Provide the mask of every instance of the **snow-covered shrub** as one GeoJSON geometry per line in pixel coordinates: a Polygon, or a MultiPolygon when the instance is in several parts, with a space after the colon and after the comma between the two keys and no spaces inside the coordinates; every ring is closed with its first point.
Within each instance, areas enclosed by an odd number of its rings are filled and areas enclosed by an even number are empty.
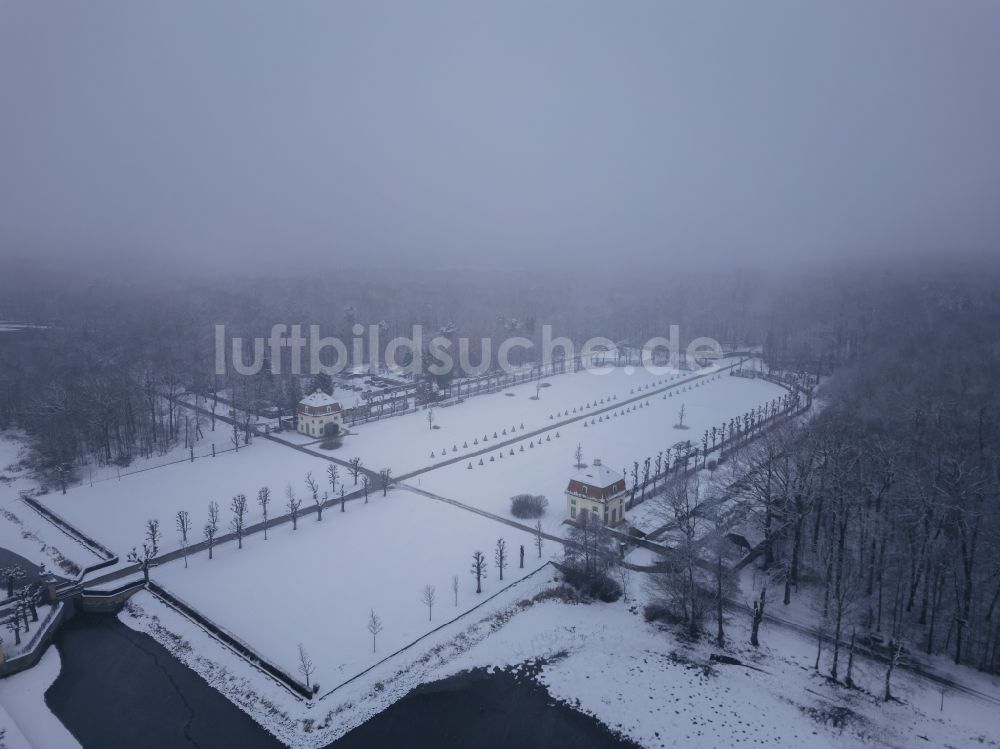
{"type": "Polygon", "coordinates": [[[566,566],[562,570],[564,580],[583,596],[601,601],[610,603],[618,600],[622,594],[622,589],[620,584],[605,573],[593,570],[587,571],[581,568],[566,566]]]}
{"type": "Polygon", "coordinates": [[[545,513],[548,503],[547,497],[541,495],[519,494],[511,497],[511,514],[518,518],[539,518],[545,513]]]}
{"type": "Polygon", "coordinates": [[[557,600],[566,603],[579,603],[580,599],[575,589],[568,585],[564,584],[559,584],[557,586],[545,589],[537,594],[531,599],[533,603],[538,603],[550,600],[557,600]]]}
{"type": "Polygon", "coordinates": [[[646,622],[664,621],[673,624],[678,624],[684,620],[677,616],[666,606],[660,603],[652,603],[643,607],[643,615],[646,622]]]}

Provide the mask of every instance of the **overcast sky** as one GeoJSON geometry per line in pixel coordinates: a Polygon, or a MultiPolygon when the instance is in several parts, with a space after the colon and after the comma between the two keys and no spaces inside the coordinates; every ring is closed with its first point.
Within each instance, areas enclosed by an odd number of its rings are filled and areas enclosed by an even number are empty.
{"type": "Polygon", "coordinates": [[[190,0],[0,0],[0,256],[160,258],[260,267],[315,259],[329,265],[393,261],[481,267],[517,263],[597,265],[637,258],[668,264],[681,258],[741,262],[938,252],[997,252],[1000,241],[1000,1],[842,0],[771,2],[516,0],[437,2],[270,2],[190,0]]]}

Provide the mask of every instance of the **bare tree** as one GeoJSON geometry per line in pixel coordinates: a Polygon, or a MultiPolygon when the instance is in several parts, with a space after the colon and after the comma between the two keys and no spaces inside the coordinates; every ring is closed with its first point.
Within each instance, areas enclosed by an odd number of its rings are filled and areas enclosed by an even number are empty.
{"type": "Polygon", "coordinates": [[[359,475],[361,468],[362,462],[360,457],[352,457],[349,462],[349,471],[353,478],[355,487],[356,485],[357,487],[359,475]]]}
{"type": "Polygon", "coordinates": [[[498,538],[495,549],[495,564],[498,568],[499,572],[499,578],[502,582],[504,569],[508,566],[507,551],[506,541],[502,538],[498,538]]]}
{"type": "Polygon", "coordinates": [[[299,642],[298,647],[299,664],[297,669],[304,677],[307,689],[311,689],[311,676],[315,671],[315,667],[313,662],[306,651],[303,645],[299,642]]]}
{"type": "Polygon", "coordinates": [[[315,499],[318,495],[319,487],[318,483],[314,478],[312,472],[308,471],[305,477],[305,481],[309,494],[315,499]]]}
{"type": "Polygon", "coordinates": [[[485,555],[480,551],[476,550],[473,554],[473,559],[471,571],[476,578],[477,584],[476,594],[481,594],[481,580],[487,577],[486,568],[487,563],[485,555]]]}
{"type": "Polygon", "coordinates": [[[307,472],[305,482],[309,493],[316,508],[317,516],[317,521],[322,521],[322,515],[323,503],[319,496],[319,485],[317,481],[315,481],[311,472],[307,472]]]}
{"type": "Polygon", "coordinates": [[[204,527],[203,532],[208,544],[209,558],[213,559],[214,540],[217,534],[219,525],[219,506],[217,502],[211,501],[208,507],[208,521],[204,527]]]}
{"type": "Polygon", "coordinates": [[[688,624],[688,637],[695,639],[699,634],[705,614],[706,601],[700,581],[702,545],[699,536],[702,514],[700,480],[696,474],[679,478],[670,484],[668,493],[658,500],[664,512],[664,520],[677,526],[678,534],[675,561],[669,570],[650,575],[650,584],[658,590],[662,605],[674,611],[676,616],[688,624]]]}
{"type": "Polygon", "coordinates": [[[644,460],[643,469],[643,473],[640,498],[638,502],[642,503],[645,499],[646,488],[649,482],[650,468],[651,459],[648,457],[644,460]]]}
{"type": "Polygon", "coordinates": [[[191,522],[190,515],[186,510],[181,510],[175,515],[176,529],[180,535],[181,539],[185,568],[189,567],[187,553],[189,533],[191,529],[191,522]]]}
{"type": "Polygon", "coordinates": [[[575,467],[580,468],[584,467],[583,460],[583,453],[582,446],[579,442],[574,450],[575,467]]]}
{"type": "Polygon", "coordinates": [[[376,639],[378,634],[382,631],[383,627],[382,621],[372,608],[370,611],[367,628],[373,639],[373,653],[376,652],[376,639]]]}
{"type": "Polygon", "coordinates": [[[142,545],[142,551],[140,554],[134,546],[127,556],[128,561],[139,565],[143,573],[145,583],[149,581],[149,569],[155,559],[158,555],[158,546],[160,538],[159,525],[159,521],[155,519],[149,519],[146,524],[146,530],[145,539],[142,545]]]}
{"type": "Polygon", "coordinates": [[[751,623],[752,625],[750,642],[753,647],[759,647],[759,639],[758,635],[760,625],[763,619],[766,601],[766,583],[761,586],[759,599],[754,601],[752,605],[752,618],[751,623]]]}
{"type": "Polygon", "coordinates": [[[297,530],[297,519],[302,500],[297,498],[290,483],[286,487],[287,504],[286,505],[293,522],[293,530],[297,530]]]}
{"type": "Polygon", "coordinates": [[[628,603],[628,582],[631,575],[631,570],[623,564],[616,565],[618,572],[618,582],[620,582],[622,586],[622,603],[628,603]]]}
{"type": "Polygon", "coordinates": [[[268,507],[271,497],[271,491],[267,486],[261,488],[258,492],[257,500],[262,512],[263,518],[263,524],[264,540],[267,540],[268,536],[268,507]]]}
{"type": "Polygon", "coordinates": [[[541,520],[536,521],[534,542],[536,547],[539,560],[542,556],[543,542],[542,527],[541,520]]]}
{"type": "Polygon", "coordinates": [[[370,485],[371,483],[368,474],[364,474],[362,477],[362,488],[363,488],[365,504],[368,504],[369,492],[371,487],[370,485]]]}
{"type": "Polygon", "coordinates": [[[576,521],[569,525],[567,538],[569,542],[564,547],[564,565],[570,572],[570,576],[589,585],[597,584],[604,585],[608,572],[618,557],[614,540],[601,520],[595,513],[581,512],[576,521]]]}
{"type": "Polygon", "coordinates": [[[636,494],[639,484],[639,465],[638,461],[633,461],[632,480],[632,487],[630,496],[629,507],[635,503],[636,494]]]}
{"type": "Polygon", "coordinates": [[[238,548],[242,550],[242,542],[245,526],[247,507],[247,499],[245,495],[241,493],[232,498],[230,508],[233,514],[230,523],[230,527],[237,537],[238,544],[238,548]]]}
{"type": "Polygon", "coordinates": [[[38,619],[37,607],[41,601],[41,596],[37,585],[23,587],[19,592],[20,603],[30,611],[32,621],[37,623],[38,619]]]}
{"type": "Polygon", "coordinates": [[[426,414],[426,419],[428,423],[429,430],[433,430],[434,420],[434,411],[433,406],[428,406],[426,414]]]}
{"type": "Polygon", "coordinates": [[[458,605],[459,581],[458,575],[452,577],[451,583],[451,587],[453,592],[454,598],[454,604],[456,608],[458,605]]]}
{"type": "Polygon", "coordinates": [[[678,417],[678,421],[675,425],[675,428],[680,429],[685,429],[687,428],[684,423],[686,413],[686,409],[685,404],[682,404],[679,410],[678,417]]]}
{"type": "Polygon", "coordinates": [[[386,496],[390,484],[392,479],[392,473],[390,468],[384,468],[380,473],[381,487],[383,492],[383,496],[386,496]]]}
{"type": "Polygon", "coordinates": [[[886,672],[884,686],[883,700],[887,702],[894,699],[891,692],[891,678],[894,670],[901,660],[903,649],[902,642],[890,643],[890,656],[886,672]]]}
{"type": "Polygon", "coordinates": [[[21,598],[24,591],[23,588],[18,590],[15,599],[13,610],[13,617],[21,619],[25,633],[30,633],[30,625],[26,607],[22,604],[21,598]]]}
{"type": "Polygon", "coordinates": [[[159,521],[155,519],[147,520],[146,529],[146,540],[153,549],[154,553],[158,551],[158,547],[161,536],[159,529],[159,521]]]}
{"type": "Polygon", "coordinates": [[[721,648],[725,647],[725,630],[724,604],[727,598],[736,592],[737,587],[732,569],[729,563],[729,557],[734,545],[728,536],[732,526],[731,514],[713,507],[707,515],[713,520],[713,528],[703,542],[714,563],[714,577],[716,617],[716,645],[721,648]]]}
{"type": "Polygon", "coordinates": [[[337,490],[337,483],[339,479],[339,472],[337,466],[332,463],[327,466],[327,477],[331,487],[330,492],[331,496],[336,496],[337,490]]]}
{"type": "MultiPolygon", "coordinates": [[[[836,575],[834,586],[832,591],[834,628],[833,641],[833,654],[831,666],[831,678],[834,682],[838,681],[839,675],[840,641],[845,617],[850,616],[858,590],[855,585],[848,583],[846,573],[842,575],[836,575]]],[[[850,566],[849,559],[845,559],[841,565],[846,569],[850,566]]]]}
{"type": "Polygon", "coordinates": [[[26,573],[24,569],[18,565],[13,565],[3,569],[3,576],[7,590],[7,597],[10,598],[14,596],[14,589],[17,582],[25,577],[26,573]]]}
{"type": "Polygon", "coordinates": [[[851,638],[849,645],[847,670],[845,678],[845,685],[849,688],[854,688],[855,686],[853,679],[853,671],[855,651],[856,628],[852,628],[851,638]]]}
{"type": "Polygon", "coordinates": [[[434,586],[428,584],[421,590],[421,602],[428,607],[428,617],[430,622],[432,619],[432,614],[433,606],[436,600],[436,591],[434,586]]]}
{"type": "Polygon", "coordinates": [[[6,625],[9,631],[13,633],[15,638],[15,645],[20,645],[21,641],[20,634],[21,630],[20,623],[20,617],[16,615],[7,620],[6,625]]]}

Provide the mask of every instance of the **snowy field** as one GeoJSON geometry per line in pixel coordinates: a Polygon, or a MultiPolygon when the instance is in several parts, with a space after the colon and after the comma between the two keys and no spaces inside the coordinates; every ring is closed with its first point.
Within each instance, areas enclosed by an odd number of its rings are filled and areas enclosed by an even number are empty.
{"type": "Polygon", "coordinates": [[[0,547],[7,549],[37,565],[44,563],[51,571],[64,576],[72,576],[76,574],[74,570],[101,561],[99,557],[50,524],[27,505],[19,500],[19,492],[36,489],[36,483],[26,475],[26,471],[19,464],[26,450],[22,437],[16,433],[0,433],[0,547]]]}
{"type": "Polygon", "coordinates": [[[631,468],[634,461],[642,461],[682,440],[699,441],[704,430],[781,396],[785,391],[774,383],[730,376],[723,373],[701,380],[701,385],[684,386],[670,396],[654,395],[641,407],[616,416],[606,415],[594,424],[577,422],[555,430],[504,449],[504,458],[499,458],[499,451],[483,456],[484,465],[480,466],[478,457],[472,461],[473,469],[464,461],[423,474],[407,483],[507,518],[513,518],[509,511],[510,497],[519,493],[544,494],[549,500],[549,508],[543,520],[543,529],[556,535],[565,516],[565,490],[569,479],[577,470],[573,467],[575,446],[580,443],[587,464],[596,458],[618,471],[631,468]],[[673,429],[681,403],[686,409],[685,422],[691,428],[684,430],[673,429]]]}
{"type": "MultiPolygon", "coordinates": [[[[219,502],[222,532],[228,532],[230,500],[235,494],[242,493],[248,497],[248,525],[263,519],[255,497],[262,486],[270,487],[272,494],[269,517],[286,513],[285,486],[291,483],[305,510],[312,502],[306,495],[305,474],[310,471],[323,490],[329,490],[326,473],[329,461],[311,457],[288,447],[257,438],[250,446],[209,458],[175,464],[97,484],[71,488],[66,495],[52,493],[37,498],[68,521],[122,557],[134,546],[141,545],[147,518],[159,519],[162,533],[161,552],[180,548],[180,540],[175,530],[174,516],[180,509],[190,512],[196,536],[192,541],[202,541],[201,529],[207,519],[207,505],[212,500],[219,502]]],[[[340,479],[346,479],[349,492],[354,489],[352,477],[340,466],[340,479]]]]}
{"type": "MultiPolygon", "coordinates": [[[[551,505],[542,525],[555,532],[563,518],[563,490],[573,470],[573,451],[580,442],[587,462],[598,456],[618,471],[683,439],[698,440],[703,430],[779,396],[785,391],[766,381],[731,377],[721,372],[660,395],[650,395],[649,404],[591,423],[575,422],[505,448],[502,460],[498,452],[474,459],[471,471],[465,461],[436,469],[410,480],[414,485],[509,518],[509,497],[521,491],[547,495],[551,505]],[[687,430],[672,429],[681,403],[685,403],[687,430]]],[[[249,447],[192,462],[182,462],[98,483],[73,487],[64,495],[53,493],[38,498],[61,516],[121,556],[142,541],[146,519],[159,518],[163,535],[161,552],[181,547],[174,529],[174,517],[179,509],[190,511],[196,531],[203,525],[209,500],[220,503],[223,529],[229,526],[229,500],[240,492],[250,499],[248,525],[262,519],[254,498],[262,485],[272,488],[271,517],[285,513],[284,487],[290,483],[300,497],[306,498],[305,475],[310,470],[324,491],[329,489],[325,479],[328,461],[258,437],[249,447]]],[[[608,376],[580,373],[549,378],[566,384],[543,389],[542,401],[529,400],[535,385],[518,386],[515,398],[499,394],[477,397],[439,412],[436,422],[493,424],[502,435],[501,415],[519,430],[524,413],[524,431],[551,426],[547,415],[601,401],[595,390],[587,399],[580,391],[598,385],[607,404],[617,390],[621,401],[662,380],[641,369],[629,377],[622,368],[613,368],[608,376]],[[560,386],[573,394],[561,408],[555,406],[560,386]],[[527,407],[523,412],[512,410],[515,402],[527,407]]],[[[431,432],[420,413],[363,426],[366,432],[348,436],[337,457],[363,456],[368,467],[379,466],[356,443],[379,430],[382,455],[396,454],[399,458],[388,463],[399,476],[398,464],[416,466],[430,462],[431,443],[444,442],[445,428],[431,432]]],[[[355,488],[344,467],[338,469],[349,490],[355,488]]],[[[469,434],[469,451],[480,449],[469,434]]],[[[492,439],[493,431],[484,426],[482,436],[492,439]]]]}
{"type": "MultiPolygon", "coordinates": [[[[434,429],[430,428],[425,410],[381,421],[355,426],[336,457],[360,456],[365,465],[376,470],[389,466],[397,476],[459,456],[476,452],[492,442],[509,439],[522,431],[528,432],[552,426],[549,416],[568,411],[566,418],[596,411],[639,394],[644,390],[662,387],[696,376],[689,372],[652,373],[644,368],[608,367],[552,376],[544,379],[538,400],[533,399],[536,394],[536,383],[532,382],[512,387],[498,393],[470,397],[461,404],[434,409],[434,429]]],[[[720,360],[719,367],[731,366],[734,360],[720,360]]]]}
{"type": "MultiPolygon", "coordinates": [[[[127,466],[89,464],[79,469],[77,487],[90,486],[100,483],[119,481],[133,475],[144,473],[154,469],[183,462],[190,462],[191,450],[179,444],[173,448],[161,453],[155,453],[147,457],[137,457],[127,466]]],[[[195,459],[212,458],[213,442],[218,454],[232,450],[230,435],[226,430],[226,425],[220,423],[214,433],[206,429],[203,438],[194,445],[193,450],[195,459]]]]}
{"type": "Polygon", "coordinates": [[[727,628],[731,645],[726,652],[755,668],[709,664],[709,654],[720,651],[707,642],[691,645],[645,622],[620,603],[573,606],[556,603],[537,604],[515,617],[501,630],[444,668],[441,676],[480,666],[515,666],[537,658],[550,659],[538,677],[554,697],[571,704],[646,747],[682,746],[697,749],[752,746],[800,747],[806,749],[833,747],[997,746],[995,708],[973,697],[949,693],[942,712],[940,691],[900,671],[893,676],[894,691],[903,702],[886,704],[879,699],[885,667],[858,658],[854,675],[861,689],[851,691],[832,685],[812,671],[816,645],[806,638],[764,625],[760,650],[748,647],[747,617],[732,617],[727,628]]]}
{"type": "Polygon", "coordinates": [[[520,604],[553,584],[555,575],[552,568],[544,568],[491,598],[480,607],[425,637],[417,644],[373,667],[361,676],[312,703],[306,703],[293,697],[273,680],[263,677],[256,668],[174,610],[143,590],[133,597],[118,617],[126,625],[150,635],[264,727],[289,746],[298,749],[316,749],[327,746],[336,739],[376,715],[422,683],[440,678],[441,667],[494,634],[498,627],[522,609],[520,604]]]}
{"type": "Polygon", "coordinates": [[[444,622],[478,604],[489,595],[542,565],[557,548],[549,542],[539,560],[531,535],[483,517],[410,492],[392,491],[387,497],[373,496],[368,505],[357,502],[348,505],[346,512],[327,511],[322,522],[307,517],[294,532],[289,524],[272,530],[268,542],[259,535],[246,539],[242,551],[232,543],[217,548],[213,561],[204,553],[190,557],[188,569],[179,561],[153,569],[153,579],[293,675],[297,675],[297,642],[303,643],[316,665],[315,680],[330,688],[444,622]],[[475,579],[470,570],[472,552],[479,549],[487,556],[487,575],[481,596],[475,593],[475,579]],[[506,539],[510,563],[501,582],[494,561],[494,547],[499,537],[506,539]],[[385,622],[375,654],[366,628],[370,608],[385,622]],[[420,591],[427,584],[435,586],[437,599],[430,622],[420,591]],[[520,544],[525,545],[525,569],[517,568],[520,544]],[[453,574],[459,578],[458,607],[451,587],[453,574]]]}

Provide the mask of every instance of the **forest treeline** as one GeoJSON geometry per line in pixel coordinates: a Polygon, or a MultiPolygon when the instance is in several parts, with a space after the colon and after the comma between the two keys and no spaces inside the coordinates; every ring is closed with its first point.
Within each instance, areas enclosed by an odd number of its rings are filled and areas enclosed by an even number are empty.
{"type": "MultiPolygon", "coordinates": [[[[191,423],[179,416],[172,398],[186,389],[209,393],[226,388],[249,405],[273,403],[289,412],[309,383],[289,374],[287,364],[279,376],[252,378],[215,375],[214,325],[224,323],[229,336],[267,336],[275,323],[318,324],[323,333],[350,341],[353,324],[382,325],[386,338],[409,334],[415,324],[432,334],[444,329],[475,341],[491,337],[495,348],[509,335],[529,337],[540,349],[542,324],[580,344],[594,335],[640,342],[680,326],[682,341],[709,335],[730,346],[770,343],[785,361],[828,368],[851,353],[857,309],[827,292],[828,278],[812,278],[813,290],[801,289],[802,279],[782,290],[783,282],[753,273],[680,273],[609,287],[603,278],[580,273],[561,275],[360,271],[350,274],[295,274],[274,278],[225,278],[96,277],[87,273],[19,266],[0,276],[0,320],[27,322],[45,327],[0,335],[0,428],[18,427],[28,435],[36,451],[36,467],[53,486],[67,485],[87,462],[126,465],[136,458],[164,451],[190,438],[191,423]],[[572,289],[600,288],[599,292],[569,293],[572,289]]],[[[833,287],[851,289],[848,278],[833,287]]]]}
{"type": "MultiPolygon", "coordinates": [[[[834,638],[849,639],[856,628],[925,653],[948,653],[956,661],[996,673],[1000,670],[1000,393],[1000,302],[996,287],[954,286],[950,288],[927,285],[902,291],[878,317],[877,326],[856,359],[840,368],[822,391],[820,413],[798,429],[774,431],[756,445],[746,467],[752,469],[751,491],[772,544],[764,561],[782,582],[781,597],[787,602],[803,579],[818,584],[823,594],[815,601],[834,638]]],[[[836,656],[831,676],[838,678],[836,656]]]]}
{"type": "Polygon", "coordinates": [[[830,640],[829,675],[835,680],[852,680],[843,647],[858,638],[897,659],[909,652],[948,655],[952,660],[994,673],[1000,672],[1000,388],[1000,294],[986,279],[899,285],[891,295],[871,298],[854,355],[821,382],[810,416],[784,422],[726,457],[739,481],[734,486],[716,486],[696,475],[672,485],[662,501],[665,518],[678,527],[677,570],[656,577],[657,598],[668,615],[686,623],[692,636],[698,636],[710,615],[723,642],[723,598],[735,590],[732,564],[737,558],[728,535],[744,522],[728,518],[724,497],[733,490],[759,534],[760,599],[754,602],[754,638],[763,608],[782,616],[783,606],[802,605],[813,610],[821,635],[830,640]],[[701,538],[698,519],[715,520],[714,530],[701,538]]]}

